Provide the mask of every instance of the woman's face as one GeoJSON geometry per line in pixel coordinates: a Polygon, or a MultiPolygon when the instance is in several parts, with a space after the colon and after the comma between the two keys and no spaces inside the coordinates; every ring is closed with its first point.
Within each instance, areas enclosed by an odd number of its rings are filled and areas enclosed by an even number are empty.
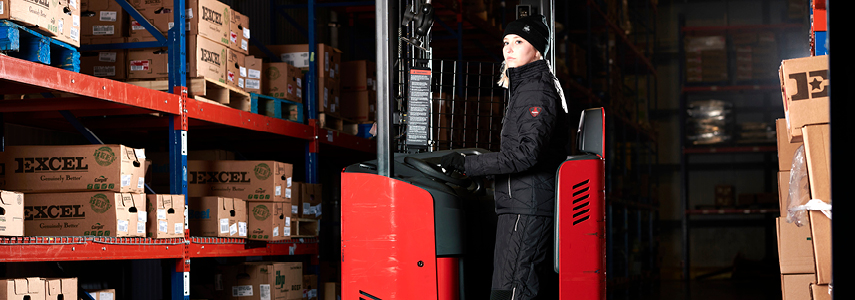
{"type": "Polygon", "coordinates": [[[503,48],[503,54],[506,67],[511,68],[519,67],[536,60],[539,58],[539,53],[533,46],[520,36],[514,34],[506,35],[503,40],[504,47],[503,48]]]}

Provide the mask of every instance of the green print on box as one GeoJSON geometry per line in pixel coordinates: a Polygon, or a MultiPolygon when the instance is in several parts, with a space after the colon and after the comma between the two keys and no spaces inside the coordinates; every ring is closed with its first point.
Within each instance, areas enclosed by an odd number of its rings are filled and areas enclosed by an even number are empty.
{"type": "Polygon", "coordinates": [[[110,202],[108,197],[101,193],[99,193],[90,198],[89,204],[92,210],[97,213],[103,213],[110,209],[112,206],[110,202]]]}
{"type": "Polygon", "coordinates": [[[96,150],[93,155],[96,162],[98,164],[101,166],[108,166],[112,164],[116,159],[116,155],[110,147],[101,147],[96,150]]]}
{"type": "Polygon", "coordinates": [[[255,176],[260,180],[266,180],[271,174],[271,170],[270,168],[267,164],[263,163],[259,163],[254,169],[255,176]]]}
{"type": "Polygon", "coordinates": [[[91,227],[94,230],[88,231],[84,231],[83,236],[110,236],[110,231],[108,230],[97,230],[99,229],[103,229],[104,227],[105,226],[99,223],[97,223],[91,227]]]}
{"type": "Polygon", "coordinates": [[[252,210],[254,218],[259,221],[263,221],[267,219],[271,216],[270,210],[267,206],[263,205],[256,205],[252,210]]]}

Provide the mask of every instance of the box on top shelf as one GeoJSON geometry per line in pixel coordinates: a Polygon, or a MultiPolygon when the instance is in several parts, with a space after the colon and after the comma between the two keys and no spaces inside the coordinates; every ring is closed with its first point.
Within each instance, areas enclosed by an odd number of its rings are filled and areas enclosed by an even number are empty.
{"type": "Polygon", "coordinates": [[[77,287],[78,287],[78,278],[46,278],[46,300],[76,299],[78,299],[77,295],[78,295],[77,287]]]}
{"type": "MultiPolygon", "coordinates": [[[[116,80],[123,80],[127,78],[127,49],[113,49],[107,50],[80,52],[80,57],[81,73],[97,77],[108,78],[116,80]]],[[[127,38],[121,37],[115,38],[89,37],[85,37],[80,40],[83,45],[93,45],[104,44],[123,43],[127,42],[127,38]]]]}
{"type": "Polygon", "coordinates": [[[52,9],[56,16],[55,39],[66,43],[75,47],[79,47],[81,44],[81,10],[77,0],[58,0],[55,9],[52,9]]]}
{"type": "Polygon", "coordinates": [[[275,97],[292,101],[302,103],[302,80],[303,74],[299,69],[288,63],[282,62],[276,63],[263,63],[262,91],[264,95],[275,97]]]}
{"type": "Polygon", "coordinates": [[[125,37],[128,35],[127,30],[127,13],[115,0],[83,0],[81,3],[81,36],[119,37],[125,37]]]}
{"type": "Polygon", "coordinates": [[[828,74],[828,55],[783,60],[779,68],[779,77],[781,85],[782,96],[790,141],[802,141],[802,133],[801,129],[804,125],[829,123],[829,92],[830,80],[828,74]]]}
{"type": "Polygon", "coordinates": [[[23,193],[11,191],[0,191],[0,212],[3,212],[0,215],[0,236],[24,236],[24,210],[23,193]]]}
{"type": "Polygon", "coordinates": [[[108,145],[33,146],[8,146],[4,154],[6,170],[6,189],[25,192],[91,191],[96,190],[132,193],[144,193],[144,177],[145,149],[136,149],[122,145],[108,145]]]}
{"type": "Polygon", "coordinates": [[[249,21],[248,17],[233,9],[232,8],[230,18],[229,47],[245,55],[249,55],[249,41],[251,34],[249,27],[249,21]]]}
{"type": "Polygon", "coordinates": [[[245,200],[238,198],[232,198],[212,196],[204,197],[188,197],[188,224],[191,236],[222,237],[246,238],[247,234],[247,206],[245,200]]]}
{"type": "Polygon", "coordinates": [[[189,77],[194,78],[203,77],[221,83],[227,83],[226,76],[226,72],[228,61],[228,51],[226,46],[203,37],[199,35],[195,36],[188,36],[187,47],[187,73],[189,77]]]}
{"type": "Polygon", "coordinates": [[[41,300],[45,300],[46,298],[45,280],[43,278],[33,277],[29,277],[27,278],[18,278],[4,279],[0,280],[0,299],[18,300],[18,299],[41,300]]]}
{"type": "Polygon", "coordinates": [[[247,239],[253,240],[274,241],[286,240],[291,236],[291,232],[290,228],[291,224],[291,204],[287,202],[255,201],[247,201],[248,218],[247,225],[248,226],[247,239]]]}
{"type": "Polygon", "coordinates": [[[50,36],[56,35],[57,29],[57,24],[55,16],[57,10],[56,2],[33,0],[0,0],[0,8],[5,8],[0,10],[0,19],[10,20],[18,22],[28,26],[34,26],[39,31],[50,36]]]}
{"type": "MultiPolygon", "coordinates": [[[[188,26],[187,30],[189,35],[199,35],[228,48],[229,42],[229,38],[231,14],[231,10],[229,6],[217,0],[186,0],[187,7],[186,14],[188,26]]],[[[167,0],[164,2],[172,2],[167,0]]]]}
{"type": "Polygon", "coordinates": [[[148,194],[146,197],[147,225],[147,237],[158,239],[159,238],[177,238],[184,237],[184,233],[185,199],[184,195],[156,194],[148,194]]]}
{"type": "Polygon", "coordinates": [[[187,164],[188,180],[188,195],[192,197],[213,196],[231,197],[249,200],[258,200],[280,202],[290,202],[290,198],[286,197],[291,186],[293,168],[291,164],[273,161],[257,161],[225,160],[205,161],[189,160],[187,164]]]}
{"type": "MultiPolygon", "coordinates": [[[[173,2],[171,1],[145,1],[145,4],[134,4],[134,6],[143,17],[162,34],[166,36],[168,30],[172,27],[174,23],[173,2]]],[[[133,37],[143,38],[154,37],[137,19],[136,21],[133,17],[129,17],[129,36],[133,37]]]]}
{"type": "Polygon", "coordinates": [[[27,236],[99,236],[122,237],[146,237],[146,216],[139,211],[144,211],[145,199],[144,194],[92,191],[88,192],[56,193],[26,193],[25,216],[25,232],[27,236]]]}

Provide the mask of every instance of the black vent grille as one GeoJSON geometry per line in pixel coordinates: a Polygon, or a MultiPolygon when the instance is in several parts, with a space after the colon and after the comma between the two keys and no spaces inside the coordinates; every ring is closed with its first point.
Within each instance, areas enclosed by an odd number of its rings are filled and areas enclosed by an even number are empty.
{"type": "Polygon", "coordinates": [[[572,195],[573,215],[572,217],[574,226],[590,219],[590,180],[587,179],[574,185],[573,184],[572,195]]]}

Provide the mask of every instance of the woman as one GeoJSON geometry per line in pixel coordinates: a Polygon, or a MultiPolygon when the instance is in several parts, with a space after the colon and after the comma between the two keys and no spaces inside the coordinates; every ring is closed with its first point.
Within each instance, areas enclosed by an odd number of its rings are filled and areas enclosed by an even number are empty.
{"type": "Polygon", "coordinates": [[[570,125],[563,93],[547,61],[543,59],[549,48],[549,30],[542,15],[521,18],[508,24],[504,32],[503,62],[502,75],[498,83],[509,90],[509,99],[502,125],[500,151],[473,156],[464,156],[458,152],[443,156],[441,166],[447,170],[457,170],[469,176],[495,175],[494,195],[498,217],[492,284],[491,299],[531,299],[540,294],[540,299],[546,299],[546,294],[555,293],[554,289],[542,290],[541,285],[545,276],[554,275],[553,268],[544,261],[550,261],[553,225],[555,190],[555,174],[559,166],[569,154],[570,125]]]}

